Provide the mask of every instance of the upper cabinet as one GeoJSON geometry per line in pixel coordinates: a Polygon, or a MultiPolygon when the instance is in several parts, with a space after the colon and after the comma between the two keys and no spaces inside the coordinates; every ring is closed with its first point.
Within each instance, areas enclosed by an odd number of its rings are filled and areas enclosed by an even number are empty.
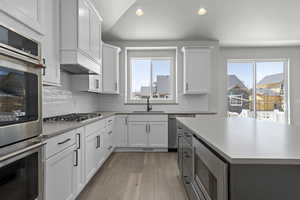
{"type": "Polygon", "coordinates": [[[184,94],[208,94],[210,91],[210,75],[213,55],[212,57],[212,51],[214,47],[183,47],[182,52],[183,50],[184,68],[184,94]]]}
{"type": "Polygon", "coordinates": [[[102,93],[111,94],[119,94],[119,55],[121,51],[122,50],[118,47],[117,47],[103,43],[103,67],[102,65],[103,78],[102,93]]]}
{"type": "Polygon", "coordinates": [[[59,40],[60,42],[59,35],[59,1],[61,0],[47,0],[45,3],[47,8],[44,13],[45,17],[45,24],[47,24],[47,26],[45,26],[45,36],[43,37],[42,50],[42,56],[43,56],[46,68],[43,71],[43,84],[46,85],[52,85],[59,86],[60,84],[60,56],[59,49],[60,51],[59,40]]]}
{"type": "Polygon", "coordinates": [[[0,10],[13,18],[39,34],[43,35],[44,34],[43,25],[43,20],[45,7],[44,3],[49,0],[1,0],[0,3],[0,10]]]}
{"type": "Polygon", "coordinates": [[[61,27],[61,62],[63,69],[72,73],[93,73],[100,74],[101,72],[102,54],[101,49],[101,25],[102,19],[98,12],[93,5],[89,0],[61,0],[61,13],[60,11],[61,21],[60,23],[61,27]]]}

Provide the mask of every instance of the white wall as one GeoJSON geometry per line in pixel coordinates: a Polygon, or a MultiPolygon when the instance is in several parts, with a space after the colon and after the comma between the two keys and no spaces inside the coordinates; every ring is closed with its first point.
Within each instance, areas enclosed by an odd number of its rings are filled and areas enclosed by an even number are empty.
{"type": "Polygon", "coordinates": [[[72,113],[81,112],[91,112],[99,110],[99,95],[91,93],[83,92],[72,92],[70,88],[71,84],[71,80],[69,74],[65,72],[61,72],[61,77],[62,87],[55,87],[43,86],[43,117],[47,117],[72,113]]]}
{"type": "Polygon", "coordinates": [[[300,74],[300,47],[247,47],[240,48],[234,47],[221,47],[220,50],[220,67],[218,73],[220,76],[219,87],[219,91],[220,97],[218,103],[219,110],[222,115],[226,115],[227,106],[226,102],[227,80],[227,60],[230,59],[289,59],[290,63],[290,111],[291,123],[294,123],[300,125],[300,80],[299,76],[300,74]]]}
{"type": "Polygon", "coordinates": [[[100,100],[100,109],[104,111],[126,111],[141,110],[145,110],[145,105],[124,105],[125,97],[125,60],[124,47],[147,47],[178,46],[178,64],[177,68],[178,98],[178,104],[174,105],[153,105],[153,110],[174,111],[216,111],[217,107],[218,89],[217,90],[218,82],[217,84],[218,79],[214,77],[218,70],[218,65],[217,61],[213,64],[212,73],[211,72],[213,78],[211,83],[212,87],[210,95],[183,95],[183,58],[181,50],[182,47],[187,45],[198,46],[203,46],[212,45],[216,46],[215,56],[217,57],[218,43],[214,41],[210,42],[191,42],[169,41],[159,41],[155,42],[107,42],[108,44],[112,44],[118,46],[122,48],[122,52],[120,58],[120,95],[101,95],[100,100]]]}

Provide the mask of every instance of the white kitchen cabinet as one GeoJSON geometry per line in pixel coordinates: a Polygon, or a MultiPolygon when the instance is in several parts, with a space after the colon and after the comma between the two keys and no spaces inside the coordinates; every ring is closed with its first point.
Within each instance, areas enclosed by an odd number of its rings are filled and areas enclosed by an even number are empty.
{"type": "Polygon", "coordinates": [[[121,147],[128,147],[128,115],[119,115],[115,117],[115,122],[113,128],[113,142],[116,148],[121,147]]]}
{"type": "Polygon", "coordinates": [[[166,115],[130,115],[128,118],[128,133],[129,147],[134,147],[153,148],[164,149],[168,148],[168,116],[166,115]]]}
{"type": "Polygon", "coordinates": [[[148,147],[148,127],[146,122],[129,122],[128,130],[129,136],[129,146],[132,147],[141,147],[143,148],[148,147]]]}
{"type": "Polygon", "coordinates": [[[44,34],[44,29],[43,20],[45,8],[44,2],[48,0],[1,0],[0,3],[0,10],[10,16],[15,20],[18,22],[20,22],[39,34],[42,35],[44,34]]]}
{"type": "Polygon", "coordinates": [[[213,47],[183,47],[184,65],[184,94],[208,94],[210,91],[210,75],[212,60],[212,53],[213,47]]]}
{"type": "Polygon", "coordinates": [[[96,159],[98,155],[99,141],[99,134],[97,133],[93,133],[95,134],[92,134],[87,137],[86,136],[85,145],[85,178],[87,182],[91,179],[96,172],[97,170],[96,161],[97,163],[96,159]]]}
{"type": "Polygon", "coordinates": [[[75,199],[76,193],[75,181],[76,179],[76,171],[74,165],[74,153],[77,146],[74,145],[70,147],[46,160],[45,167],[45,182],[46,180],[45,189],[45,200],[55,200],[53,199],[62,200],[70,200],[75,199]]]}
{"type": "Polygon", "coordinates": [[[100,93],[102,90],[102,82],[101,75],[72,75],[71,77],[72,85],[71,87],[73,91],[88,92],[96,93],[100,93]]]}
{"type": "Polygon", "coordinates": [[[59,35],[59,1],[61,0],[48,0],[44,3],[47,8],[44,13],[45,17],[45,24],[48,26],[45,26],[45,36],[43,37],[42,50],[42,56],[44,59],[45,63],[44,63],[46,67],[43,72],[43,84],[46,85],[52,85],[59,86],[60,84],[60,53],[59,51],[60,47],[59,40],[60,42],[59,35]]]}
{"type": "Polygon", "coordinates": [[[154,148],[167,148],[168,146],[168,134],[165,133],[168,133],[168,124],[165,122],[150,122],[149,124],[148,133],[149,147],[154,148]]]}
{"type": "Polygon", "coordinates": [[[103,88],[102,93],[111,94],[119,94],[119,55],[121,51],[122,50],[118,47],[103,43],[103,57],[102,55],[103,61],[102,71],[103,73],[103,88]]]}
{"type": "Polygon", "coordinates": [[[97,74],[101,74],[102,51],[101,53],[101,25],[102,19],[100,15],[92,3],[88,0],[61,0],[61,13],[60,11],[61,19],[61,63],[64,70],[69,71],[73,73],[83,73],[92,72],[97,74]]]}

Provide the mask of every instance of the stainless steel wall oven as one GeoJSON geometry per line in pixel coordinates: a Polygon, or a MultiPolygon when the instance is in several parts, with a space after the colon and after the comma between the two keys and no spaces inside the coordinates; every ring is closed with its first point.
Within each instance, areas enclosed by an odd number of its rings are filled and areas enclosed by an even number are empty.
{"type": "Polygon", "coordinates": [[[18,142],[35,137],[42,133],[41,97],[41,85],[40,44],[8,29],[0,25],[0,148],[18,142]]]}
{"type": "Polygon", "coordinates": [[[41,82],[41,74],[40,43],[25,37],[11,30],[0,25],[0,200],[43,200],[43,160],[42,156],[43,152],[43,144],[38,136],[42,133],[41,92],[42,85],[41,82]]]}

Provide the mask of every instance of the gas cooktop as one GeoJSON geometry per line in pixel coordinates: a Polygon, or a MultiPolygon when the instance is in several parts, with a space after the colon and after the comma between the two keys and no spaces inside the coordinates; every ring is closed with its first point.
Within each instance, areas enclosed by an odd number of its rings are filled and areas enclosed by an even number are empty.
{"type": "Polygon", "coordinates": [[[99,113],[74,113],[70,114],[57,116],[46,118],[44,118],[43,122],[56,122],[61,121],[78,122],[82,122],[91,119],[97,118],[103,116],[99,113]]]}

